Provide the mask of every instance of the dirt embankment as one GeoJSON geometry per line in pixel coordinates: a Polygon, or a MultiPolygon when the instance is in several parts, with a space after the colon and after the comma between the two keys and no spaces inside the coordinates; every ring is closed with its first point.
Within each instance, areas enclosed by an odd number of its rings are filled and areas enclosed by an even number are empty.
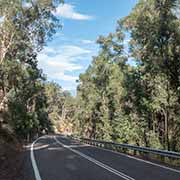
{"type": "Polygon", "coordinates": [[[14,135],[9,133],[6,131],[0,130],[0,180],[15,180],[20,179],[21,173],[21,169],[23,165],[24,158],[23,157],[23,150],[21,145],[17,140],[14,135]]]}

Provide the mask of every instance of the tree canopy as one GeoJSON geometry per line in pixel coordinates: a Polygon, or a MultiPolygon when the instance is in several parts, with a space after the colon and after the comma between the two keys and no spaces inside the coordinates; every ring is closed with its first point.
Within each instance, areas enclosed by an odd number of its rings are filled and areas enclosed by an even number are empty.
{"type": "Polygon", "coordinates": [[[180,22],[178,13],[180,0],[140,0],[128,16],[118,21],[118,24],[115,32],[110,34],[106,37],[100,36],[97,42],[100,46],[100,50],[98,56],[94,57],[92,63],[84,74],[80,74],[80,79],[77,96],[78,106],[75,112],[75,122],[77,133],[83,136],[98,139],[111,140],[124,143],[130,143],[143,146],[156,147],[172,150],[180,150],[180,133],[180,125],[180,96],[179,92],[180,84],[180,50],[179,46],[180,34],[179,28],[180,22]],[[124,48],[125,36],[128,32],[130,36],[129,47],[129,52],[124,48]],[[128,58],[137,63],[134,65],[127,63],[128,58]]]}
{"type": "Polygon", "coordinates": [[[0,128],[4,124],[10,126],[13,131],[21,137],[26,138],[32,137],[37,133],[51,129],[51,124],[49,120],[47,109],[47,98],[45,94],[45,77],[42,72],[37,66],[37,53],[42,50],[43,47],[56,31],[56,29],[60,27],[60,21],[52,14],[56,7],[60,2],[56,0],[20,1],[22,0],[0,0],[0,15],[3,19],[0,25],[0,98],[0,107],[1,115],[0,128]]]}
{"type": "Polygon", "coordinates": [[[180,0],[139,0],[137,4],[127,17],[119,20],[115,31],[110,33],[106,36],[100,36],[97,41],[100,49],[98,55],[92,59],[92,62],[86,71],[79,76],[77,91],[77,95],[73,98],[69,92],[63,90],[57,83],[51,82],[47,82],[42,70],[38,69],[37,55],[45,46],[47,41],[51,39],[57,28],[61,27],[59,20],[55,17],[53,12],[61,1],[55,0],[38,0],[34,1],[8,0],[0,0],[0,16],[3,19],[0,25],[0,130],[7,124],[19,137],[28,139],[44,132],[50,132],[56,130],[70,132],[77,135],[96,139],[109,140],[124,143],[135,144],[139,146],[156,147],[171,150],[180,150],[180,27],[179,10],[180,4],[180,0]],[[125,44],[127,33],[130,38],[128,41],[128,51],[124,44],[125,44]]]}

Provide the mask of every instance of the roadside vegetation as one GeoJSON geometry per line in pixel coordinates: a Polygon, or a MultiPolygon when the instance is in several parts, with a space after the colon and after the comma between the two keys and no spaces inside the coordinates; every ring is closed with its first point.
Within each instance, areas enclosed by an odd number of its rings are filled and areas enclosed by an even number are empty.
{"type": "Polygon", "coordinates": [[[29,140],[39,133],[52,131],[52,124],[48,116],[48,105],[46,93],[46,88],[47,84],[45,76],[40,68],[38,69],[37,55],[43,48],[46,45],[47,41],[51,39],[57,28],[60,28],[60,21],[52,14],[56,7],[61,2],[52,0],[38,1],[4,0],[0,0],[0,16],[2,20],[0,27],[0,101],[0,129],[5,128],[17,135],[21,139],[25,139],[29,140]]]}
{"type": "Polygon", "coordinates": [[[57,0],[21,1],[23,0],[0,0],[0,163],[0,179],[19,179],[20,173],[22,168],[22,164],[24,160],[22,156],[22,145],[25,141],[29,141],[35,137],[49,131],[52,131],[53,126],[48,115],[48,105],[46,93],[46,79],[41,69],[38,69],[37,55],[43,48],[46,44],[47,41],[51,39],[57,28],[60,28],[60,22],[52,13],[60,2],[57,0]]]}
{"type": "Polygon", "coordinates": [[[128,16],[118,21],[117,27],[115,32],[111,33],[106,37],[100,36],[97,41],[100,47],[99,55],[94,57],[92,63],[84,74],[80,74],[79,84],[77,92],[76,103],[77,103],[74,118],[74,131],[79,135],[86,137],[97,139],[110,140],[123,143],[128,143],[143,146],[158,148],[175,151],[180,151],[180,21],[179,16],[180,0],[147,0],[140,0],[136,6],[128,16]],[[127,31],[130,35],[128,42],[129,52],[125,46],[127,42],[127,31]]]}
{"type": "Polygon", "coordinates": [[[58,28],[61,28],[59,20],[52,13],[60,2],[56,0],[44,0],[34,1],[29,5],[30,1],[12,0],[0,0],[0,16],[2,20],[0,23],[0,132],[9,132],[6,134],[13,134],[21,141],[27,140],[28,141],[44,133],[55,132],[64,132],[95,139],[108,140],[122,143],[126,143],[175,151],[180,151],[180,21],[179,17],[180,4],[180,0],[140,0],[130,14],[126,17],[119,20],[115,31],[110,33],[106,37],[100,36],[97,41],[100,47],[99,54],[93,58],[92,62],[86,72],[80,75],[78,82],[77,94],[75,98],[68,91],[63,91],[59,84],[47,82],[46,77],[38,66],[37,54],[42,50],[48,40],[52,38],[58,28]]]}

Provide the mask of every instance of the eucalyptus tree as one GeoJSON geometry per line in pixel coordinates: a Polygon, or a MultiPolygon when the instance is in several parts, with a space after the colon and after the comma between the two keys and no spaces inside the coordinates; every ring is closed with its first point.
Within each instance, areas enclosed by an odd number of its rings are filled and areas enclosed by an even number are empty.
{"type": "Polygon", "coordinates": [[[132,39],[130,43],[131,43],[131,54],[138,62],[141,69],[141,75],[145,82],[147,83],[142,86],[146,87],[147,95],[151,98],[148,100],[149,106],[148,104],[150,114],[152,114],[152,118],[149,119],[149,125],[155,123],[162,127],[158,131],[160,134],[160,140],[162,144],[165,148],[170,149],[171,144],[169,141],[173,139],[172,132],[179,120],[180,113],[179,108],[180,103],[179,99],[180,71],[180,51],[179,47],[180,41],[180,33],[179,28],[180,22],[178,13],[180,4],[180,0],[152,0],[148,1],[144,0],[140,0],[129,16],[128,16],[123,20],[123,24],[131,34],[132,39]],[[158,86],[162,91],[158,90],[158,95],[157,93],[158,86]],[[173,105],[171,104],[173,99],[173,105]],[[159,103],[157,106],[157,102],[159,103]],[[173,125],[174,127],[170,126],[173,125]]]}
{"type": "Polygon", "coordinates": [[[128,16],[118,21],[118,26],[115,33],[111,33],[106,37],[100,36],[97,42],[100,46],[100,50],[98,56],[93,58],[92,63],[84,74],[80,74],[80,80],[78,88],[77,104],[77,113],[75,113],[75,118],[81,134],[90,137],[104,139],[110,139],[122,142],[174,150],[178,150],[180,148],[179,144],[180,100],[179,92],[180,62],[179,42],[180,38],[179,23],[179,0],[140,0],[128,16]],[[124,35],[126,31],[130,34],[129,51],[125,53],[123,45],[124,35]],[[128,57],[132,57],[136,63],[135,67],[127,64],[128,57]]]}
{"type": "Polygon", "coordinates": [[[85,73],[80,75],[80,80],[78,88],[78,96],[77,96],[79,103],[79,115],[77,115],[77,120],[79,117],[79,125],[82,132],[85,136],[96,138],[101,138],[107,140],[113,139],[117,139],[115,134],[117,134],[115,130],[115,122],[114,120],[116,112],[120,110],[121,106],[120,104],[122,92],[123,69],[125,69],[125,63],[128,58],[124,55],[123,48],[123,43],[124,35],[122,31],[120,24],[117,29],[116,33],[111,33],[106,37],[100,36],[97,41],[100,46],[100,51],[97,57],[94,57],[92,63],[88,69],[85,73]]]}
{"type": "Polygon", "coordinates": [[[9,0],[0,0],[0,16],[2,20],[0,24],[0,73],[1,77],[0,86],[0,90],[2,95],[0,100],[2,113],[7,112],[10,117],[10,123],[16,132],[23,135],[23,136],[31,131],[31,133],[42,131],[43,128],[47,128],[48,120],[46,109],[46,100],[43,88],[45,79],[42,71],[37,68],[37,53],[41,51],[48,40],[52,39],[52,36],[61,25],[54,12],[61,1],[55,0],[39,0],[35,1],[9,0]],[[41,93],[42,98],[38,97],[41,93]]]}

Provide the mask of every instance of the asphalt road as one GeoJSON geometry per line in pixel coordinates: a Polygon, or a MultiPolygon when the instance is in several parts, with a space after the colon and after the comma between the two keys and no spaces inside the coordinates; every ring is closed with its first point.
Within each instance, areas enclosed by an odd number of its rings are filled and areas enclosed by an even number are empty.
{"type": "Polygon", "coordinates": [[[37,139],[31,146],[30,161],[34,179],[37,180],[180,180],[180,170],[174,169],[147,161],[141,160],[124,154],[118,153],[87,145],[79,143],[64,136],[56,135],[46,136],[37,139]]]}

